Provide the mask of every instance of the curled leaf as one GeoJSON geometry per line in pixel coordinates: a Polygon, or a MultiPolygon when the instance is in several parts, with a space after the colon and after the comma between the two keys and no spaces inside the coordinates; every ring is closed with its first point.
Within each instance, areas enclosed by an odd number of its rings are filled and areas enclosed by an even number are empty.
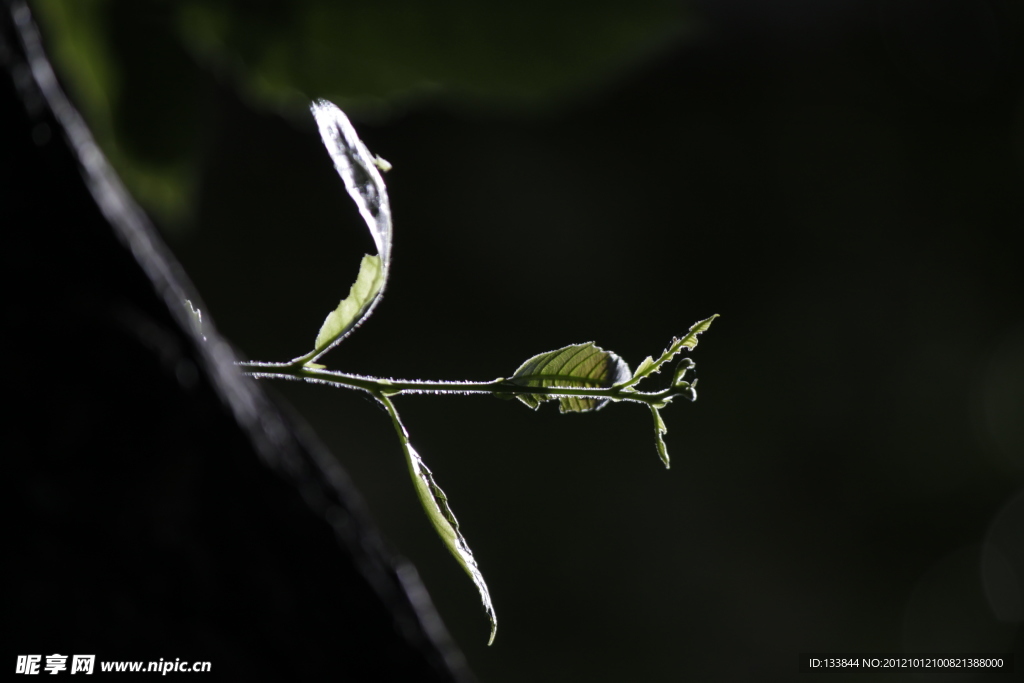
{"type": "Polygon", "coordinates": [[[327,100],[318,100],[311,105],[311,110],[317,122],[322,139],[349,194],[356,204],[371,233],[386,271],[389,265],[392,236],[392,222],[390,205],[386,188],[378,166],[383,160],[370,153],[358,136],[350,121],[340,108],[327,100]]]}
{"type": "MultiPolygon", "coordinates": [[[[535,356],[524,362],[508,381],[519,386],[580,389],[591,388],[607,388],[630,379],[630,368],[617,354],[602,349],[592,343],[588,343],[573,345],[535,356]]],[[[550,394],[518,394],[517,398],[532,409],[537,409],[542,402],[558,398],[561,412],[584,412],[600,409],[608,401],[590,397],[550,394]]]]}
{"type": "Polygon", "coordinates": [[[687,372],[695,367],[695,362],[690,358],[686,357],[681,360],[676,369],[673,375],[672,385],[676,387],[683,388],[690,387],[690,383],[684,380],[687,372]]]}
{"type": "Polygon", "coordinates": [[[371,154],[344,113],[335,105],[325,100],[320,100],[311,104],[311,110],[317,122],[322,139],[349,194],[355,203],[373,238],[379,255],[365,257],[357,280],[348,297],[328,316],[317,337],[315,350],[307,359],[313,361],[339,342],[365,318],[370,315],[386,285],[389,270],[392,235],[392,216],[387,192],[380,170],[388,163],[371,154]],[[375,263],[369,263],[367,259],[375,259],[375,263]]]}
{"type": "Polygon", "coordinates": [[[658,408],[653,405],[649,405],[654,421],[654,427],[656,446],[659,456],[667,470],[670,466],[670,462],[666,444],[663,437],[667,432],[667,428],[661,416],[658,408]]]}

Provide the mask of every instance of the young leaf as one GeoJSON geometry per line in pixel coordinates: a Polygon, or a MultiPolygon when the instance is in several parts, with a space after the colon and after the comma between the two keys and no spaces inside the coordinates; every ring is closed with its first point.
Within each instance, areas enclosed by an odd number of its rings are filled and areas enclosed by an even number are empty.
{"type": "Polygon", "coordinates": [[[307,359],[310,363],[338,343],[365,318],[370,315],[386,285],[389,271],[392,236],[392,219],[387,191],[379,170],[387,163],[371,154],[344,113],[335,105],[325,100],[320,100],[311,104],[311,110],[317,122],[322,139],[349,194],[353,199],[373,238],[379,255],[364,258],[358,278],[348,297],[328,318],[317,337],[316,349],[307,359]],[[351,300],[359,304],[350,317],[341,310],[351,300]],[[357,287],[366,295],[353,300],[357,287]],[[376,266],[368,265],[367,258],[376,258],[376,266]]]}
{"type": "Polygon", "coordinates": [[[667,428],[662,418],[661,418],[659,409],[653,405],[649,405],[654,421],[654,426],[656,446],[659,455],[667,470],[670,466],[670,463],[666,445],[663,437],[667,432],[667,428]]]}
{"type": "Polygon", "coordinates": [[[695,348],[698,342],[697,336],[708,329],[712,322],[720,315],[716,314],[706,319],[695,323],[684,337],[674,340],[656,362],[650,355],[640,364],[631,378],[624,382],[623,386],[632,386],[648,376],[660,372],[662,366],[673,358],[685,348],[691,350],[695,348]]]}
{"type": "MultiPolygon", "coordinates": [[[[673,376],[672,385],[675,387],[690,387],[690,383],[683,380],[687,372],[695,367],[695,363],[691,358],[687,357],[682,359],[675,369],[673,376]]],[[[696,384],[696,378],[693,383],[696,384]]]]}
{"type": "Polygon", "coordinates": [[[708,329],[712,323],[720,314],[715,314],[704,320],[698,322],[693,325],[685,336],[672,346],[678,347],[677,352],[683,348],[694,350],[698,342],[697,336],[708,329]]]}
{"type": "MultiPolygon", "coordinates": [[[[605,388],[624,382],[630,378],[630,368],[618,355],[589,343],[572,345],[557,350],[537,355],[524,362],[508,381],[521,386],[532,387],[605,388]]],[[[608,400],[576,396],[563,396],[559,398],[561,413],[599,410],[608,400]]],[[[556,395],[546,394],[520,394],[516,397],[532,409],[537,409],[542,402],[554,399],[556,395]]]]}
{"type": "Polygon", "coordinates": [[[363,319],[368,309],[373,305],[384,284],[384,275],[380,257],[367,255],[362,258],[359,273],[346,298],[339,303],[338,307],[327,316],[316,338],[315,351],[320,352],[326,349],[335,341],[343,337],[363,319]]]}
{"type": "Polygon", "coordinates": [[[432,473],[409,441],[408,434],[391,400],[385,394],[376,394],[377,398],[387,410],[391,418],[402,445],[417,494],[424,509],[434,528],[449,550],[473,581],[479,591],[482,603],[490,622],[491,629],[488,645],[492,644],[496,635],[497,621],[488,588],[474,556],[460,530],[459,525],[448,503],[447,497],[435,481],[432,473]]]}

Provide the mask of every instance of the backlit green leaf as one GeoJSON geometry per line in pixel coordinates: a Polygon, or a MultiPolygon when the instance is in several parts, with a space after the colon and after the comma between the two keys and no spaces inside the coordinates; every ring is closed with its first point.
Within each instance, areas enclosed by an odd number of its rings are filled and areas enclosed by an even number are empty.
{"type": "Polygon", "coordinates": [[[382,394],[376,396],[387,410],[400,439],[417,495],[432,525],[448,549],[471,578],[479,591],[482,603],[490,622],[491,629],[488,644],[492,644],[496,634],[497,620],[488,588],[474,556],[459,528],[459,524],[448,503],[447,496],[435,481],[432,473],[409,441],[408,433],[401,421],[394,405],[388,397],[382,394]]]}
{"type": "Polygon", "coordinates": [[[489,617],[491,628],[488,644],[493,643],[497,626],[497,620],[487,585],[470,548],[448,503],[447,496],[435,481],[432,473],[415,449],[407,442],[404,446],[406,456],[418,497],[431,522],[449,550],[477,586],[483,606],[489,617]]]}
{"type": "MultiPolygon", "coordinates": [[[[533,387],[561,387],[577,389],[592,388],[606,388],[630,379],[630,368],[618,355],[589,343],[573,345],[535,356],[525,362],[508,381],[520,386],[533,387]]],[[[551,394],[520,394],[516,397],[531,408],[536,409],[542,402],[558,398],[561,412],[584,412],[600,409],[608,401],[588,397],[551,394]]]]}
{"type": "Polygon", "coordinates": [[[308,360],[314,360],[339,342],[365,318],[370,315],[386,285],[389,269],[392,238],[392,221],[388,194],[379,169],[388,163],[370,153],[343,112],[335,105],[325,100],[320,100],[311,104],[311,110],[317,122],[322,139],[349,194],[355,203],[373,238],[379,256],[368,256],[363,259],[359,275],[349,295],[326,320],[317,337],[315,352],[308,360]]]}
{"type": "Polygon", "coordinates": [[[362,260],[359,273],[347,296],[326,318],[316,338],[315,346],[316,352],[322,352],[338,341],[359,324],[376,300],[384,284],[384,276],[380,256],[365,255],[362,260]]]}
{"type": "Polygon", "coordinates": [[[720,315],[716,314],[694,324],[683,338],[673,340],[667,349],[656,361],[651,357],[647,357],[628,380],[624,380],[624,386],[632,386],[646,377],[660,372],[663,365],[671,360],[684,349],[694,350],[698,342],[697,336],[707,330],[711,324],[720,315]]]}
{"type": "Polygon", "coordinates": [[[652,405],[649,405],[654,421],[654,428],[656,443],[656,447],[659,455],[667,470],[670,466],[670,463],[666,445],[663,437],[667,432],[667,428],[661,416],[658,408],[652,405]]]}

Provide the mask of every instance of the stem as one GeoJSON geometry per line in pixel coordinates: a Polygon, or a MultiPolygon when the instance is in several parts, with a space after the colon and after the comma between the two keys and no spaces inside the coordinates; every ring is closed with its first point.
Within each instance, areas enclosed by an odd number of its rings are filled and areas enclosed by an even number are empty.
{"type": "Polygon", "coordinates": [[[269,363],[252,361],[237,363],[244,373],[258,379],[268,378],[294,380],[333,385],[363,390],[375,395],[388,396],[419,393],[448,394],[530,394],[549,395],[553,397],[573,396],[616,401],[634,401],[661,408],[674,397],[689,394],[689,383],[681,383],[658,392],[640,392],[629,386],[619,385],[607,388],[591,387],[525,386],[503,378],[487,382],[396,380],[349,374],[331,370],[312,368],[293,361],[282,363],[269,363]]]}

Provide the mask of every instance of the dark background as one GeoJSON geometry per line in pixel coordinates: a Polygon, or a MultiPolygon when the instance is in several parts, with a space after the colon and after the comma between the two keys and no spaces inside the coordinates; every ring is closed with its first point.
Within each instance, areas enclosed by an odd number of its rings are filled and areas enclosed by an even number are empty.
{"type": "Polygon", "coordinates": [[[395,165],[387,177],[395,219],[394,262],[387,294],[372,319],[325,359],[333,369],[400,378],[485,380],[507,375],[532,354],[591,339],[635,365],[710,313],[722,314],[695,352],[702,396],[664,411],[673,468],[666,473],[655,454],[649,416],[640,406],[614,405],[595,415],[565,416],[486,398],[412,397],[397,400],[414,442],[447,492],[490,585],[501,626],[493,648],[474,588],[439,542],[422,514],[386,414],[360,394],[288,383],[272,387],[312,424],[352,476],[391,543],[414,561],[449,628],[483,681],[645,680],[797,678],[797,653],[836,651],[1015,652],[1023,667],[1024,571],[1024,297],[1019,234],[1024,223],[1024,81],[1020,3],[921,1],[746,3],[519,4],[500,13],[461,3],[356,5],[307,1],[274,7],[245,3],[38,2],[34,7],[68,86],[134,193],[149,206],[206,303],[204,312],[247,358],[281,361],[307,351],[325,315],[346,292],[371,241],[330,165],[304,102],[322,95],[348,109],[368,146],[395,165]]]}

